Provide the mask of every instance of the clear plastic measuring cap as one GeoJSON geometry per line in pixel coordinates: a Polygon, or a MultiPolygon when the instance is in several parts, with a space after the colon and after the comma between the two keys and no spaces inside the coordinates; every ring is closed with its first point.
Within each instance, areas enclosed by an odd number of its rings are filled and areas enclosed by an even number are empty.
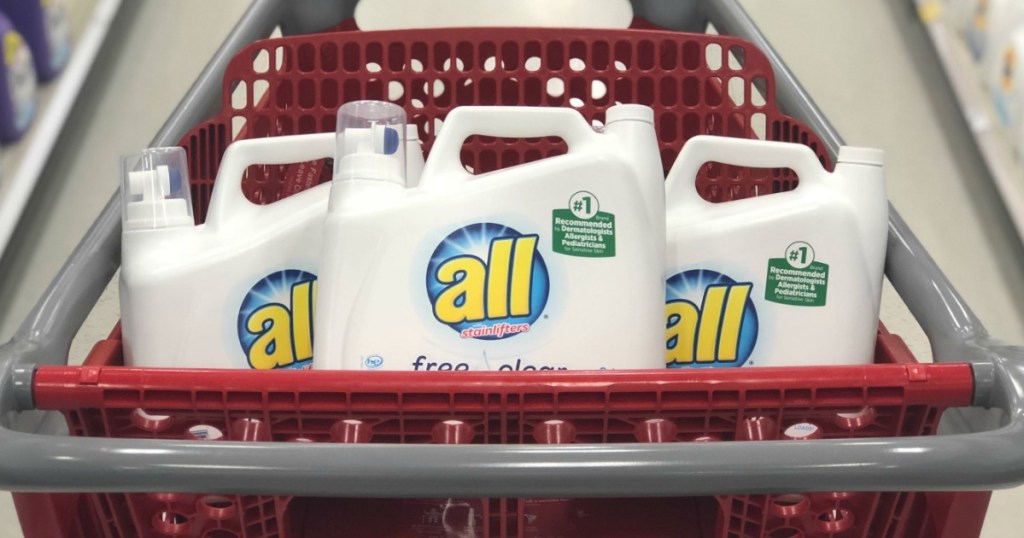
{"type": "Polygon", "coordinates": [[[404,109],[392,103],[380,101],[365,100],[346,103],[339,108],[337,116],[336,153],[334,180],[376,180],[392,182],[405,186],[405,151],[406,115],[404,109]]]}
{"type": "Polygon", "coordinates": [[[190,187],[185,150],[180,147],[161,147],[148,149],[122,158],[122,222],[124,230],[156,229],[194,225],[190,187]]]}

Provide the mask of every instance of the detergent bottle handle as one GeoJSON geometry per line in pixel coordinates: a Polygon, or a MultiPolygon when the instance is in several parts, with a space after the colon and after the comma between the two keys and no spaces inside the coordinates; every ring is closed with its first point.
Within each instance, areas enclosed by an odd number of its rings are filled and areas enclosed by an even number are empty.
{"type": "Polygon", "coordinates": [[[813,150],[801,144],[736,138],[730,137],[701,135],[691,138],[684,146],[666,179],[666,202],[669,208],[685,205],[714,205],[702,198],[696,188],[695,182],[701,166],[708,162],[719,162],[724,164],[757,168],[789,168],[795,171],[800,181],[807,185],[826,178],[827,174],[813,150]]]}
{"type": "Polygon", "coordinates": [[[536,138],[550,136],[559,136],[567,143],[570,154],[599,137],[579,112],[568,108],[550,107],[470,106],[455,108],[447,117],[435,141],[422,173],[420,186],[426,189],[467,181],[475,177],[462,166],[460,157],[462,145],[469,136],[476,135],[511,138],[536,138]]]}
{"type": "Polygon", "coordinates": [[[257,205],[248,200],[244,195],[241,183],[247,167],[258,164],[277,165],[298,163],[333,157],[335,146],[335,138],[333,133],[318,134],[285,136],[236,141],[230,144],[224,154],[210,200],[206,221],[207,225],[211,227],[221,226],[233,219],[243,217],[246,213],[257,209],[257,205]]]}

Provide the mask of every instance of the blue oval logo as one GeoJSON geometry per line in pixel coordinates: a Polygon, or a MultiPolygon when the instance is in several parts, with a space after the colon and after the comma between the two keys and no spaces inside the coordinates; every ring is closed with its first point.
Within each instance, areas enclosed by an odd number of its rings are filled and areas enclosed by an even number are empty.
{"type": "Polygon", "coordinates": [[[709,270],[690,270],[671,276],[666,283],[666,365],[671,368],[688,367],[741,367],[747,362],[755,346],[758,334],[758,319],[752,297],[753,284],[749,282],[738,282],[725,275],[709,270]]]}
{"type": "Polygon", "coordinates": [[[316,275],[300,270],[285,270],[270,274],[253,285],[243,300],[239,310],[237,325],[239,341],[249,363],[252,368],[261,370],[281,368],[302,369],[311,365],[313,342],[313,322],[315,314],[316,275]]]}
{"type": "Polygon", "coordinates": [[[463,338],[498,340],[527,332],[540,317],[546,305],[550,288],[548,271],[538,248],[539,235],[523,234],[509,227],[493,223],[479,223],[460,228],[448,235],[434,250],[427,268],[426,289],[435,319],[453,329],[463,338]]]}

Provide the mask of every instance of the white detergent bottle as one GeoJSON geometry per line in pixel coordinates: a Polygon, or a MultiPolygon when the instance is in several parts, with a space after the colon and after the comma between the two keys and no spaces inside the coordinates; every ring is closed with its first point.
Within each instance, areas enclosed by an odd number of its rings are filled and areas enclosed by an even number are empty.
{"type": "Polygon", "coordinates": [[[697,135],[685,144],[666,181],[667,227],[666,303],[664,319],[667,367],[807,366],[812,365],[865,364],[873,361],[886,247],[888,206],[885,192],[882,150],[841,147],[834,173],[826,172],[813,151],[804,145],[697,135]],[[721,203],[709,203],[699,196],[694,183],[699,170],[707,162],[759,168],[791,168],[798,175],[799,185],[791,191],[721,203]]]}
{"type": "Polygon", "coordinates": [[[120,294],[125,360],[131,366],[187,368],[301,368],[311,366],[317,262],[330,185],[320,185],[267,205],[255,205],[244,196],[240,182],[248,166],[286,164],[329,158],[334,154],[334,137],[330,133],[236,141],[225,152],[211,197],[206,222],[196,226],[192,217],[185,153],[181,148],[157,148],[123,159],[123,222],[120,294]]]}
{"type": "MultiPolygon", "coordinates": [[[[325,230],[316,326],[315,368],[413,371],[468,370],[527,371],[565,369],[662,368],[664,227],[664,188],[651,108],[637,105],[621,105],[608,109],[605,132],[597,134],[578,112],[565,108],[496,107],[459,107],[449,114],[424,168],[419,188],[408,189],[397,176],[401,166],[380,155],[351,154],[352,145],[341,142],[325,230]],[[509,138],[562,137],[569,153],[479,175],[468,173],[459,160],[463,142],[472,134],[509,138]],[[377,160],[376,170],[357,164],[377,160]]],[[[339,141],[348,140],[350,128],[362,133],[381,118],[367,118],[347,104],[339,112],[339,141]]]]}

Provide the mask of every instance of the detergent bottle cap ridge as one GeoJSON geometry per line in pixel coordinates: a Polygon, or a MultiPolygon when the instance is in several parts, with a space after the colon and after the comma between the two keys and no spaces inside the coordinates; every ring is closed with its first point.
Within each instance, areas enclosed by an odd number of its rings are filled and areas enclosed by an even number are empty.
{"type": "Polygon", "coordinates": [[[418,127],[416,124],[407,124],[405,132],[407,141],[420,141],[418,127]]]}
{"type": "Polygon", "coordinates": [[[610,107],[606,112],[606,119],[605,124],[608,125],[620,121],[640,121],[652,124],[654,123],[654,114],[653,109],[645,105],[627,104],[620,104],[610,107]]]}
{"type": "Polygon", "coordinates": [[[184,149],[179,147],[148,148],[140,153],[127,156],[122,159],[122,183],[121,196],[123,207],[122,217],[124,230],[157,229],[195,225],[192,209],[189,178],[184,149]]]}
{"type": "Polygon", "coordinates": [[[333,180],[372,180],[385,181],[405,185],[405,138],[407,134],[405,110],[395,104],[381,101],[357,101],[344,104],[338,109],[336,139],[336,153],[338,157],[333,180]]]}
{"type": "Polygon", "coordinates": [[[415,124],[410,124],[406,126],[405,136],[406,162],[406,187],[411,188],[417,187],[425,162],[422,145],[419,135],[418,126],[415,124]]]}
{"type": "Polygon", "coordinates": [[[869,165],[874,166],[882,166],[884,163],[884,151],[880,149],[863,147],[844,146],[839,149],[836,163],[869,165]]]}

